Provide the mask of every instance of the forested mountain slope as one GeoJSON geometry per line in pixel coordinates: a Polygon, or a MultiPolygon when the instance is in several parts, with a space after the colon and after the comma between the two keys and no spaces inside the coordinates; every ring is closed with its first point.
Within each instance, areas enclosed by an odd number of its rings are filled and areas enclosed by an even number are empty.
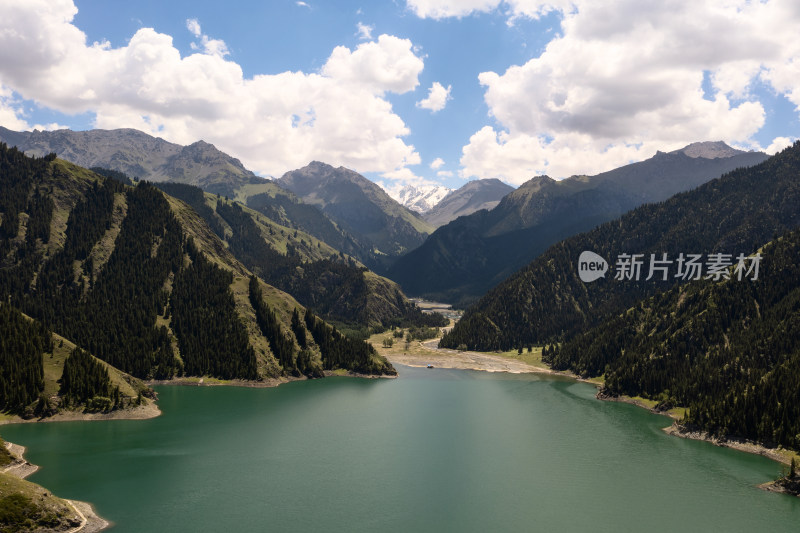
{"type": "Polygon", "coordinates": [[[665,252],[673,262],[682,254],[702,254],[705,261],[711,253],[749,254],[777,235],[800,226],[800,142],[755,167],[738,169],[688,192],[679,194],[661,203],[644,205],[591,231],[560,242],[487,294],[468,310],[453,330],[442,339],[442,346],[456,347],[462,344],[474,349],[506,349],[558,340],[567,340],[579,332],[634,305],[638,301],[683,281],[672,273],[667,281],[645,280],[646,274],[639,280],[615,280],[613,270],[603,278],[591,283],[583,283],[578,277],[578,258],[583,251],[595,251],[613,266],[620,254],[642,254],[647,261],[653,253],[660,259],[665,252]]]}
{"type": "Polygon", "coordinates": [[[685,423],[716,435],[743,437],[800,450],[800,231],[795,230],[763,247],[757,280],[751,275],[743,280],[730,268],[729,279],[701,279],[653,296],[562,344],[546,349],[545,360],[557,369],[569,369],[586,376],[605,375],[605,394],[639,396],[659,401],[663,409],[678,405],[690,407],[685,423]]]}
{"type": "Polygon", "coordinates": [[[320,376],[324,370],[339,368],[368,373],[394,373],[394,369],[369,346],[346,338],[308,313],[292,297],[260,281],[237,260],[197,213],[183,202],[171,198],[144,181],[132,188],[53,157],[31,158],[0,143],[0,298],[90,353],[121,370],[139,378],[162,379],[185,375],[254,380],[292,375],[320,376]],[[313,334],[304,323],[313,324],[313,334]]]}
{"type": "Polygon", "coordinates": [[[475,213],[458,219],[438,229],[417,249],[400,258],[386,274],[398,282],[406,292],[414,296],[421,295],[461,305],[472,302],[560,240],[592,228],[647,202],[661,201],[676,193],[688,190],[736,168],[755,165],[767,158],[763,153],[734,150],[723,143],[696,143],[671,153],[658,153],[652,158],[593,176],[575,176],[558,182],[544,175],[535,177],[504,197],[494,209],[475,213]]]}
{"type": "MultiPolygon", "coordinates": [[[[407,300],[395,283],[371,273],[367,269],[308,234],[276,224],[270,219],[238,203],[216,197],[190,185],[171,183],[164,183],[156,185],[169,194],[186,202],[199,214],[239,261],[266,282],[292,295],[304,306],[312,309],[324,318],[354,326],[373,327],[388,327],[392,325],[429,325],[440,326],[446,324],[441,317],[424,314],[407,300]]],[[[321,215],[315,207],[303,206],[321,215]]]]}

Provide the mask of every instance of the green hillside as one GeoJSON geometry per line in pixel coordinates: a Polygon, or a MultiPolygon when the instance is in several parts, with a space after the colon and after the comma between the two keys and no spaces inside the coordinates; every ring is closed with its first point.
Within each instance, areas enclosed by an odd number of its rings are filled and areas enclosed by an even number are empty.
{"type": "Polygon", "coordinates": [[[386,275],[398,282],[407,293],[462,306],[473,303],[481,296],[561,240],[593,228],[645,203],[665,200],[674,194],[691,189],[734,169],[758,164],[768,157],[764,153],[733,150],[721,143],[697,143],[672,153],[659,153],[649,159],[593,176],[575,176],[558,181],[545,176],[534,177],[506,196],[491,210],[478,212],[455,220],[439,228],[418,248],[399,258],[386,275]]]}
{"type": "MultiPolygon", "coordinates": [[[[252,273],[234,255],[203,219],[185,203],[168,197],[145,181],[133,188],[54,158],[31,158],[0,144],[0,298],[93,355],[120,370],[141,379],[168,379],[181,376],[207,376],[222,379],[262,380],[298,374],[295,360],[302,353],[309,375],[319,375],[312,362],[316,360],[326,370],[344,369],[364,373],[395,373],[385,359],[343,355],[329,343],[338,333],[327,325],[302,348],[295,335],[307,336],[304,326],[292,328],[292,315],[306,316],[306,310],[289,295],[255,280],[262,288],[263,300],[254,302],[248,286],[252,273]],[[273,312],[280,335],[291,340],[291,352],[281,365],[276,355],[276,341],[270,342],[255,312],[260,305],[273,312]]],[[[39,358],[48,352],[48,334],[43,334],[42,347],[31,352],[30,389],[25,397],[18,396],[14,409],[24,409],[45,389],[39,358]]],[[[87,376],[103,372],[83,360],[77,364],[87,376]]]]}
{"type": "Polygon", "coordinates": [[[591,283],[583,283],[578,276],[578,257],[584,251],[592,251],[605,258],[613,267],[619,254],[642,253],[644,258],[665,253],[674,260],[681,254],[750,253],[777,235],[800,225],[800,144],[796,144],[755,167],[738,169],[688,192],[679,194],[663,202],[640,207],[591,231],[565,240],[553,246],[527,266],[490,291],[465,313],[462,319],[442,341],[442,346],[455,347],[463,344],[473,349],[504,350],[535,344],[565,340],[608,317],[619,313],[643,299],[683,281],[671,275],[668,281],[645,280],[615,280],[613,271],[604,278],[591,283]]]}
{"type": "Polygon", "coordinates": [[[741,437],[800,449],[800,282],[800,231],[794,231],[764,247],[758,280],[740,279],[732,272],[730,279],[694,281],[644,300],[625,312],[608,320],[563,344],[547,350],[545,360],[557,369],[570,369],[586,376],[605,375],[605,394],[639,396],[658,401],[661,407],[688,406],[685,424],[723,437],[741,437]]]}
{"type": "MultiPolygon", "coordinates": [[[[375,275],[355,261],[301,230],[282,226],[266,215],[235,202],[202,192],[199,188],[177,183],[164,183],[157,186],[191,206],[222,241],[235,258],[266,282],[292,295],[304,306],[312,309],[324,318],[359,327],[385,328],[394,325],[444,325],[444,320],[438,316],[424,314],[407,300],[395,283],[375,275]]],[[[315,207],[298,204],[321,218],[328,221],[315,207]]]]}

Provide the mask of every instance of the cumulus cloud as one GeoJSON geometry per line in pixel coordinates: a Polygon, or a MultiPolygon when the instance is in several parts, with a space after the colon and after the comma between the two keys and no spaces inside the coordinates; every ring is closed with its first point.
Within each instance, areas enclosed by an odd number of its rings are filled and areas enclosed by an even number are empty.
{"type": "Polygon", "coordinates": [[[27,114],[20,99],[15,96],[14,91],[0,83],[0,125],[12,130],[23,131],[36,129],[41,130],[56,130],[64,127],[57,123],[41,124],[37,123],[32,125],[28,122],[27,114]]]}
{"type": "Polygon", "coordinates": [[[188,30],[196,37],[201,37],[202,33],[201,27],[197,19],[187,19],[186,24],[188,30]]]}
{"type": "Polygon", "coordinates": [[[416,103],[417,107],[429,110],[434,113],[444,109],[448,100],[450,100],[451,87],[449,84],[447,88],[442,86],[439,82],[434,82],[430,88],[429,87],[428,95],[425,99],[421,100],[416,103]]]}
{"type": "Polygon", "coordinates": [[[763,151],[769,155],[773,155],[792,145],[797,139],[785,137],[776,137],[768,147],[763,151]]]}
{"type": "Polygon", "coordinates": [[[438,171],[437,174],[438,177],[448,178],[453,176],[454,175],[452,171],[448,171],[444,170],[446,171],[438,171]]]}
{"type": "MultiPolygon", "coordinates": [[[[766,83],[800,108],[800,42],[793,36],[800,22],[800,7],[789,0],[771,0],[767,2],[684,0],[666,3],[617,0],[601,3],[578,0],[558,6],[562,13],[561,34],[549,42],[542,54],[522,65],[512,65],[504,73],[484,72],[478,77],[485,90],[484,98],[494,122],[475,133],[463,149],[461,176],[495,177],[517,184],[543,172],[557,178],[579,173],[594,173],[652,156],[656,150],[672,150],[698,140],[722,139],[732,144],[758,147],[753,138],[765,123],[765,109],[749,90],[755,82],[766,83]],[[711,81],[710,95],[703,90],[705,78],[711,81]]],[[[556,4],[505,2],[514,9],[533,14],[556,4]]]]}
{"type": "Polygon", "coordinates": [[[493,10],[500,4],[500,0],[407,0],[407,5],[411,11],[421,18],[428,18],[439,19],[451,17],[462,17],[467,16],[475,12],[485,12],[493,10]]]}
{"type": "MultiPolygon", "coordinates": [[[[203,139],[240,158],[246,166],[260,173],[277,175],[317,159],[367,172],[392,172],[420,162],[419,153],[402,139],[410,132],[386,98],[387,92],[402,93],[415,89],[424,61],[415,55],[411,41],[386,35],[352,49],[337,47],[319,72],[286,72],[245,77],[240,66],[226,57],[227,46],[203,34],[199,21],[187,20],[187,29],[201,38],[200,51],[183,57],[170,36],[141,27],[124,46],[114,48],[108,43],[87,43],[86,35],[71,22],[78,11],[71,0],[32,0],[18,3],[1,0],[3,16],[0,20],[0,79],[6,92],[11,88],[21,98],[66,113],[94,112],[96,128],[134,127],[182,145],[203,139]]],[[[2,96],[3,125],[22,125],[10,96],[2,96]]]]}
{"type": "Polygon", "coordinates": [[[436,158],[431,162],[430,167],[432,169],[436,170],[442,167],[445,163],[443,159],[441,158],[436,158]]]}
{"type": "Polygon", "coordinates": [[[383,34],[375,41],[361,44],[353,51],[344,46],[337,46],[322,69],[322,74],[346,83],[372,89],[376,93],[392,92],[401,94],[413,90],[418,84],[418,76],[424,66],[423,60],[413,53],[411,40],[383,34]]]}
{"type": "Polygon", "coordinates": [[[194,50],[201,50],[205,53],[211,55],[216,55],[223,57],[229,54],[229,51],[224,41],[216,39],[212,39],[207,35],[203,34],[198,19],[187,19],[186,24],[188,30],[196,37],[201,39],[201,43],[191,43],[191,48],[194,50]]]}
{"type": "Polygon", "coordinates": [[[509,23],[513,23],[515,19],[522,17],[536,18],[555,10],[568,12],[574,8],[574,0],[551,0],[547,1],[533,0],[407,0],[407,6],[413,13],[422,18],[442,19],[451,17],[460,18],[479,13],[489,12],[499,8],[503,10],[509,17],[509,23]]]}
{"type": "Polygon", "coordinates": [[[25,130],[30,129],[30,126],[24,117],[24,111],[21,107],[20,102],[15,98],[11,89],[0,84],[0,125],[13,130],[25,130]]]}
{"type": "Polygon", "coordinates": [[[375,27],[358,22],[357,25],[357,30],[356,34],[360,39],[367,40],[372,40],[372,32],[375,27]]]}

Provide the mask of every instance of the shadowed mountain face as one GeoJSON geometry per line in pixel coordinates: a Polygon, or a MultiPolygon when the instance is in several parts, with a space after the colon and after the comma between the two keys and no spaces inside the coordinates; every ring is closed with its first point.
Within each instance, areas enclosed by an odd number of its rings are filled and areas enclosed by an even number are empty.
{"type": "Polygon", "coordinates": [[[382,256],[396,256],[420,245],[432,230],[431,225],[390,197],[381,187],[353,171],[342,167],[336,168],[321,162],[313,162],[304,168],[288,172],[277,181],[280,186],[294,193],[306,203],[316,206],[348,233],[361,242],[368,243],[382,256]]]}
{"type": "Polygon", "coordinates": [[[400,284],[408,294],[426,296],[462,305],[475,299],[540,254],[553,243],[612,219],[642,204],[664,200],[675,193],[688,190],[737,168],[755,165],[767,158],[766,154],[734,150],[723,143],[697,143],[671,153],[658,152],[653,158],[594,176],[576,176],[560,181],[543,176],[533,178],[505,197],[490,211],[480,211],[440,227],[422,246],[399,259],[388,272],[389,276],[400,284]]]}
{"type": "Polygon", "coordinates": [[[469,309],[448,336],[443,339],[443,346],[457,346],[462,343],[472,349],[491,350],[566,340],[607,318],[632,308],[638,301],[681,283],[683,279],[675,277],[660,281],[617,280],[615,274],[592,283],[583,283],[578,275],[577,262],[582,251],[592,251],[607,259],[613,266],[621,253],[640,254],[645,258],[666,253],[674,261],[682,254],[729,254],[752,253],[775,236],[800,226],[800,142],[756,166],[737,169],[690,191],[678,194],[662,202],[640,206],[615,220],[556,244],[508,279],[491,290],[469,309]]]}
{"type": "Polygon", "coordinates": [[[424,215],[425,220],[438,227],[448,223],[461,216],[466,216],[483,209],[493,209],[503,197],[512,192],[514,188],[496,179],[472,180],[456,190],[452,191],[424,215]]]}
{"type": "Polygon", "coordinates": [[[74,131],[69,130],[16,132],[0,127],[0,141],[16,147],[30,155],[41,156],[54,152],[61,158],[86,168],[101,167],[123,172],[130,176],[157,182],[166,181],[185,183],[198,186],[209,192],[228,195],[245,185],[259,183],[264,181],[242,165],[240,161],[218,150],[211,144],[201,141],[185,146],[178,145],[133,129],[74,131]]]}
{"type": "MultiPolygon", "coordinates": [[[[53,157],[31,158],[0,142],[0,300],[19,309],[116,368],[143,379],[167,379],[182,375],[254,380],[301,374],[321,378],[324,369],[361,367],[365,373],[394,373],[394,369],[367,344],[347,339],[302,306],[293,297],[256,277],[256,270],[279,266],[282,259],[311,269],[325,260],[313,260],[334,251],[304,235],[268,224],[259,225],[260,217],[233,203],[184,184],[166,184],[193,204],[168,196],[147,181],[130,186],[53,157]],[[272,247],[281,243],[288,249],[284,256],[272,247]]],[[[316,286],[302,285],[304,298],[325,298],[332,315],[347,312],[337,299],[356,307],[375,293],[388,294],[398,305],[409,307],[395,286],[357,268],[344,266],[336,272],[335,266],[314,271],[316,286]],[[319,287],[339,272],[339,280],[330,282],[336,294],[319,287]]],[[[365,311],[384,318],[396,311],[380,301],[365,311]]]]}

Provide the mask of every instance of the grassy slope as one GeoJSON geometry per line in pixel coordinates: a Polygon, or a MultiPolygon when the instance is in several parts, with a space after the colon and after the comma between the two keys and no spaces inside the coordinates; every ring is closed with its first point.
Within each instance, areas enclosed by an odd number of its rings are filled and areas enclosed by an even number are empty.
{"type": "Polygon", "coordinates": [[[286,194],[286,192],[276,184],[270,180],[264,180],[264,183],[250,184],[246,184],[238,188],[234,197],[233,200],[246,204],[246,202],[249,197],[264,193],[268,194],[270,197],[274,197],[279,194],[286,194]]]}
{"type": "MultiPolygon", "coordinates": [[[[320,240],[300,230],[290,229],[275,222],[267,217],[248,207],[241,205],[242,210],[252,217],[268,245],[282,254],[286,254],[287,244],[291,244],[299,256],[306,261],[315,261],[339,255],[339,251],[320,240]]],[[[373,326],[381,323],[386,317],[404,314],[398,308],[397,298],[406,299],[399,285],[387,278],[378,275],[370,271],[366,271],[363,275],[370,290],[367,305],[369,316],[376,318],[365,325],[373,326]]],[[[213,194],[206,193],[206,203],[214,211],[218,201],[223,201],[213,194]]],[[[231,229],[222,217],[216,216],[218,220],[228,233],[231,229]]],[[[278,186],[270,183],[272,195],[277,191],[283,192],[278,186]]],[[[351,259],[359,266],[364,266],[349,255],[344,256],[351,259]]],[[[258,184],[251,187],[259,187],[263,189],[266,185],[258,184]]],[[[288,316],[292,316],[290,308],[288,316]]],[[[266,192],[261,189],[257,192],[266,192]]]]}
{"type": "Polygon", "coordinates": [[[52,173],[45,179],[44,185],[49,188],[48,195],[53,201],[55,205],[51,223],[51,232],[49,241],[45,248],[45,257],[50,257],[64,246],[66,238],[66,230],[69,213],[83,196],[87,188],[103,178],[88,170],[63,160],[57,159],[52,165],[53,171],[67,173],[70,179],[65,179],[52,173]]]}
{"type": "MultiPolygon", "coordinates": [[[[287,244],[291,244],[302,259],[312,261],[338,256],[339,251],[330,246],[326,243],[301,230],[295,230],[281,225],[241,203],[240,208],[251,217],[258,227],[264,240],[274,249],[283,254],[287,253],[287,244]]],[[[205,193],[207,203],[214,211],[219,200],[216,195],[205,193]]],[[[231,230],[222,217],[216,217],[227,231],[231,230]]]]}
{"type": "MultiPolygon", "coordinates": [[[[74,509],[65,500],[55,497],[46,489],[38,485],[5,473],[0,473],[0,500],[15,494],[22,495],[31,500],[36,508],[36,512],[47,517],[48,522],[52,519],[59,524],[58,529],[19,529],[19,531],[49,531],[66,530],[79,523],[80,519],[74,509]]],[[[9,531],[17,531],[15,528],[9,531]]]]}
{"type": "MultiPolygon", "coordinates": [[[[280,372],[277,360],[274,357],[267,341],[261,333],[256,320],[255,311],[250,303],[248,285],[251,273],[233,256],[207,225],[204,220],[182,201],[166,196],[174,213],[180,222],[184,232],[193,239],[198,248],[203,251],[207,258],[219,267],[233,273],[234,279],[231,287],[239,316],[241,317],[250,337],[250,341],[257,354],[259,373],[263,376],[277,376],[280,372]]],[[[274,309],[285,331],[290,333],[291,315],[295,308],[304,309],[290,295],[262,282],[261,286],[266,303],[274,309]]]]}

